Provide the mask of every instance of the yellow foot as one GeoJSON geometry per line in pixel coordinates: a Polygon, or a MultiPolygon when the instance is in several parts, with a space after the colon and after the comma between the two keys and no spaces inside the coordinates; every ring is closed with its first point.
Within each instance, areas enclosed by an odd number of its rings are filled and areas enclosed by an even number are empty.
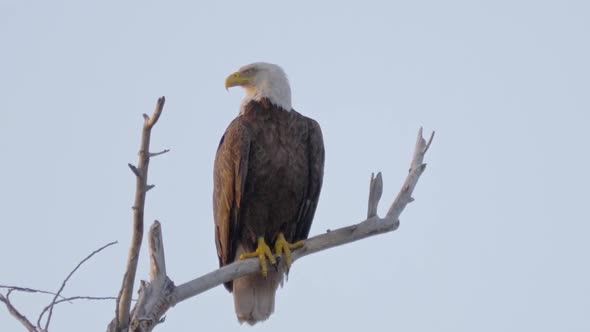
{"type": "Polygon", "coordinates": [[[264,237],[258,237],[258,246],[256,251],[249,253],[245,253],[240,255],[240,260],[256,257],[258,257],[260,262],[261,270],[262,277],[266,277],[268,273],[268,269],[266,259],[267,257],[270,262],[272,266],[276,264],[276,260],[272,253],[270,248],[265,242],[264,237]]]}
{"type": "Polygon", "coordinates": [[[288,243],[285,238],[283,233],[279,233],[275,245],[275,251],[278,256],[282,256],[283,252],[284,252],[286,266],[288,270],[292,263],[291,252],[292,250],[300,248],[305,244],[303,240],[297,242],[293,244],[288,243]]]}

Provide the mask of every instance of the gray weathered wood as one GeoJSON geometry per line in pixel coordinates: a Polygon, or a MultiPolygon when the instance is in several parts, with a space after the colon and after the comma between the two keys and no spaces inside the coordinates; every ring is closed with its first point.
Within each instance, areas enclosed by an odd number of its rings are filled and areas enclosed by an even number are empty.
{"type": "Polygon", "coordinates": [[[144,121],[138,166],[128,165],[136,176],[136,190],[135,199],[133,207],[133,234],[128,256],[127,268],[124,276],[117,304],[115,322],[111,324],[115,331],[123,331],[127,330],[130,319],[130,310],[139,255],[143,236],[144,222],[144,210],[146,193],[154,186],[147,184],[148,172],[149,164],[151,155],[149,150],[150,146],[151,130],[157,122],[163,110],[165,99],[166,98],[162,97],[158,99],[156,107],[151,117],[143,113],[144,121]]]}

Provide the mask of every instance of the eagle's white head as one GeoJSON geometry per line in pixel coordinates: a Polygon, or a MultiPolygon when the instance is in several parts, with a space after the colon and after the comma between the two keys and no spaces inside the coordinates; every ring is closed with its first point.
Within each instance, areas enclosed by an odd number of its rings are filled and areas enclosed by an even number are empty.
{"type": "Polygon", "coordinates": [[[258,101],[264,98],[269,99],[271,103],[288,111],[292,110],[291,99],[291,92],[288,79],[284,71],[280,66],[273,64],[261,62],[257,62],[242,67],[236,72],[228,76],[225,82],[226,89],[236,86],[241,86],[245,89],[247,94],[242,102],[241,113],[246,104],[253,100],[258,101]]]}

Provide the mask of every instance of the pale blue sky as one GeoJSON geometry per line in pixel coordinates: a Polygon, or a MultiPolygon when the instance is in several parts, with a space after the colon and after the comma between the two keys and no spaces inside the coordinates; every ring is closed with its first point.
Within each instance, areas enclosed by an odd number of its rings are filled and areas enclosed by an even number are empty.
{"type": "MultiPolygon", "coordinates": [[[[243,91],[224,91],[223,78],[242,65],[259,60],[281,64],[291,79],[294,107],[322,124],[327,152],[324,188],[311,235],[354,223],[365,218],[369,173],[383,170],[385,185],[382,213],[394,197],[407,171],[418,127],[438,131],[427,161],[429,165],[415,192],[416,201],[405,210],[399,231],[305,258],[295,264],[286,287],[278,292],[276,312],[269,321],[254,328],[240,327],[234,316],[232,296],[220,287],[182,303],[170,311],[159,331],[302,331],[306,330],[375,331],[590,331],[590,215],[588,208],[590,165],[588,128],[590,124],[590,3],[586,1],[433,1],[331,2],[225,1],[211,2],[103,1],[99,2],[0,0],[0,150],[3,156],[0,168],[1,283],[55,290],[79,260],[108,241],[120,241],[82,267],[66,288],[65,295],[115,295],[120,285],[130,237],[134,178],[125,163],[136,162],[143,113],[151,112],[158,96],[167,96],[165,112],[154,132],[152,149],[171,148],[173,152],[152,161],[149,175],[157,187],[148,194],[146,220],[160,219],[163,223],[169,276],[179,284],[217,268],[211,206],[213,157],[219,138],[237,112],[243,91]]],[[[103,330],[114,314],[114,302],[63,304],[55,310],[52,331],[103,330]]],[[[13,302],[31,318],[51,300],[44,295],[13,294],[13,302]]],[[[1,307],[0,331],[19,331],[24,329],[1,307]]],[[[147,256],[144,250],[138,277],[148,278],[147,256]]]]}

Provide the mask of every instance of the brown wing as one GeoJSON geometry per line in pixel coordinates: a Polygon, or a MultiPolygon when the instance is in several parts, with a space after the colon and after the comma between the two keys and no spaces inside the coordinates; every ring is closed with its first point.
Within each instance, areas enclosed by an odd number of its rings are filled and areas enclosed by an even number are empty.
{"type": "MultiPolygon", "coordinates": [[[[247,173],[250,144],[250,136],[240,117],[238,117],[230,124],[220,142],[215,159],[214,170],[214,187],[213,200],[216,244],[220,267],[230,263],[234,260],[240,228],[239,215],[247,173]]],[[[225,286],[231,288],[230,283],[225,286]]]]}
{"type": "Polygon", "coordinates": [[[295,233],[295,241],[307,239],[317,206],[323,181],[324,163],[325,153],[322,133],[319,125],[314,119],[307,119],[309,124],[308,127],[308,148],[309,172],[307,193],[301,204],[299,216],[295,233]]]}

